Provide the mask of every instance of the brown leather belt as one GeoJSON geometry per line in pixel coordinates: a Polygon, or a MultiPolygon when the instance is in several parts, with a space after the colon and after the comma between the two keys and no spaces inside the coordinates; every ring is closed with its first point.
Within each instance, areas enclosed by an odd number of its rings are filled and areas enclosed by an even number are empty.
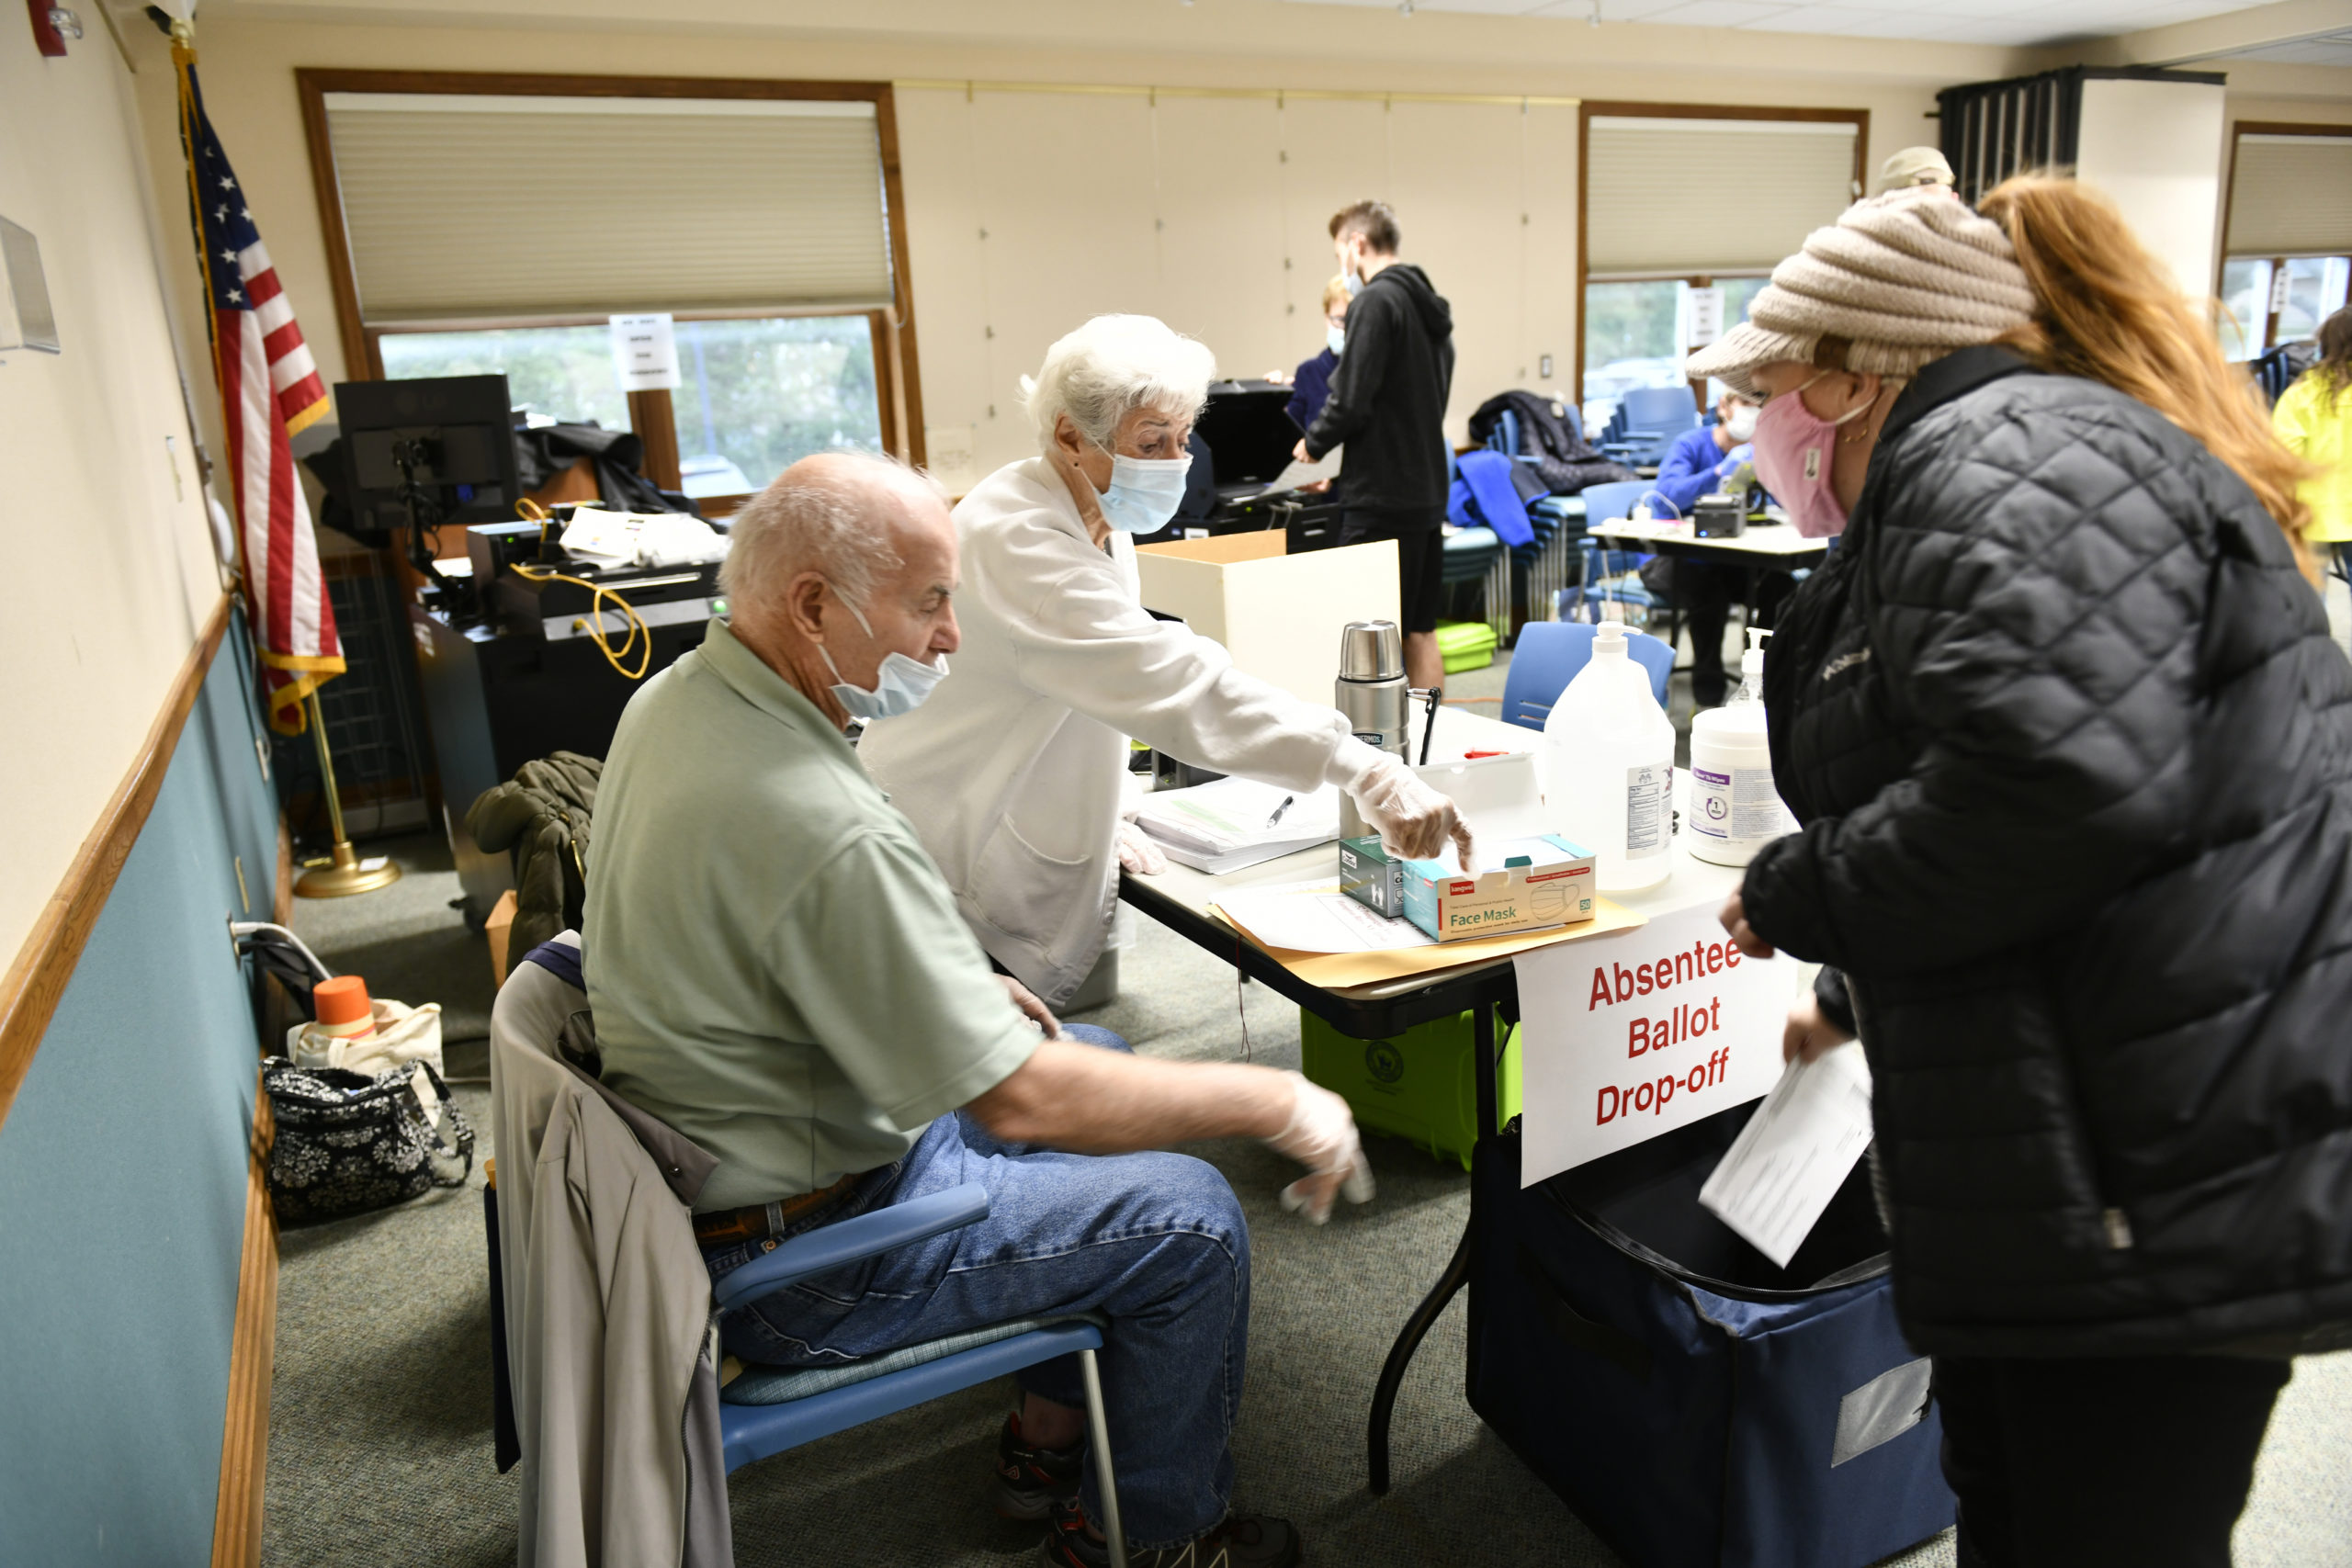
{"type": "Polygon", "coordinates": [[[694,1230],[698,1244],[707,1247],[742,1242],[756,1242],[782,1233],[786,1227],[846,1195],[862,1173],[852,1173],[825,1189],[772,1202],[694,1215],[694,1230]]]}

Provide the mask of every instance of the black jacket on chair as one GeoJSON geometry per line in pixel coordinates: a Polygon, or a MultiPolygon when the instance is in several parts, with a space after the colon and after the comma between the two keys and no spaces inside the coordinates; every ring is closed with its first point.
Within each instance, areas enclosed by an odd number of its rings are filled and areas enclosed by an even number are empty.
{"type": "Polygon", "coordinates": [[[1749,921],[1770,942],[1844,970],[1869,1055],[1899,1306],[1913,1342],[1931,1353],[2010,1356],[2160,1353],[2226,1347],[2352,1319],[2352,671],[2279,529],[2236,475],[2154,411],[2102,385],[2038,373],[2006,349],[1964,349],[1926,368],[1892,410],[1841,547],[1795,593],[1770,648],[1766,682],[1775,777],[1802,829],[1764,848],[1744,883],[1749,921]]]}

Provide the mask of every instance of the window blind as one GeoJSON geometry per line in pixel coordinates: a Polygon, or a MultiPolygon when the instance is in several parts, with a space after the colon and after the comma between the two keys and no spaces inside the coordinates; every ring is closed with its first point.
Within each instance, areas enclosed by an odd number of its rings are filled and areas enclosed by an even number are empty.
{"type": "Polygon", "coordinates": [[[550,315],[820,306],[864,310],[887,305],[893,295],[876,107],[867,101],[668,99],[336,93],[325,96],[331,143],[363,320],[374,324],[550,315]]]}
{"type": "Polygon", "coordinates": [[[1587,171],[1587,271],[1591,276],[1638,274],[1697,275],[1766,270],[1800,248],[1808,231],[1831,222],[1860,194],[1854,187],[1857,126],[1851,122],[1657,118],[1596,116],[1589,121],[1587,171]]]}
{"type": "Polygon", "coordinates": [[[2230,255],[2270,257],[2301,254],[2339,254],[2352,252],[2352,137],[2247,134],[2237,139],[2225,251],[2230,255]]]}

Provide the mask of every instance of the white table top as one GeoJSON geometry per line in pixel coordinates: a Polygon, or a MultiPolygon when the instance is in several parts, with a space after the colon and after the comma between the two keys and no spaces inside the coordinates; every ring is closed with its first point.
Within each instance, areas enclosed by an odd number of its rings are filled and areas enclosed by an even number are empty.
{"type": "MultiPolygon", "coordinates": [[[[1214,875],[1172,863],[1162,874],[1132,879],[1140,886],[1208,919],[1210,904],[1239,891],[1338,876],[1336,846],[1327,842],[1236,872],[1214,875]]],[[[1607,895],[1620,906],[1652,919],[1701,905],[1715,908],[1741,885],[1743,870],[1698,860],[1686,853],[1686,836],[1678,831],[1671,852],[1673,870],[1665,881],[1641,892],[1607,895]]],[[[1457,756],[1471,749],[1544,752],[1542,733],[1451,706],[1442,707],[1430,753],[1432,762],[1457,756]]],[[[1341,990],[1345,996],[1375,998],[1420,988],[1437,980],[1482,972],[1512,962],[1508,956],[1341,990]]],[[[1677,770],[1676,802],[1682,808],[1687,794],[1687,770],[1677,770]]]]}
{"type": "Polygon", "coordinates": [[[1693,546],[1712,551],[1776,558],[1826,553],[1827,540],[1804,536],[1788,524],[1751,524],[1738,536],[1698,538],[1690,522],[1659,519],[1643,522],[1613,517],[1588,526],[1591,534],[1611,538],[1670,545],[1693,546]]]}

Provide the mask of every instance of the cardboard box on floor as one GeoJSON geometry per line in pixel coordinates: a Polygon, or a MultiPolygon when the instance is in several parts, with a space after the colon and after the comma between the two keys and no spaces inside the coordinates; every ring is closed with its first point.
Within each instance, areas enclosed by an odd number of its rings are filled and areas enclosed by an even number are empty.
{"type": "Polygon", "coordinates": [[[1331,704],[1343,626],[1351,621],[1399,618],[1400,595],[1396,545],[1386,539],[1289,556],[1285,533],[1269,530],[1138,547],[1136,554],[1143,604],[1151,610],[1180,617],[1195,631],[1224,645],[1237,667],[1318,705],[1331,704]]]}

